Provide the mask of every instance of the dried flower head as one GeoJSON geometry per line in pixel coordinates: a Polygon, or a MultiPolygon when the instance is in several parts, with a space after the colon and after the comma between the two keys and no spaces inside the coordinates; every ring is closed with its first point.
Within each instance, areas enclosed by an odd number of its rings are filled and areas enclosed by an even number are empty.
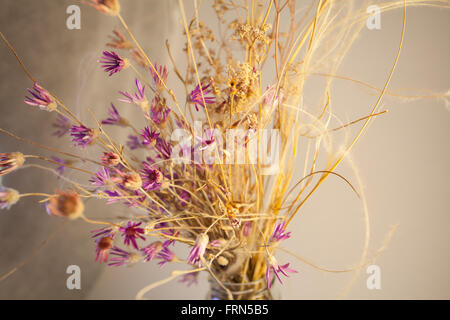
{"type": "Polygon", "coordinates": [[[117,154],[113,152],[104,152],[104,154],[101,158],[101,161],[104,166],[110,167],[114,167],[120,164],[120,156],[117,154]]]}
{"type": "Polygon", "coordinates": [[[108,108],[108,112],[110,116],[110,117],[106,119],[101,121],[102,124],[110,125],[127,126],[129,125],[128,121],[125,118],[121,117],[114,105],[111,102],[111,108],[108,108]]]}
{"type": "Polygon", "coordinates": [[[150,71],[152,75],[154,87],[155,90],[160,91],[164,88],[164,84],[166,83],[168,75],[167,68],[164,66],[160,65],[159,67],[157,63],[154,64],[154,69],[151,67],[149,67],[150,71]]]}
{"type": "Polygon", "coordinates": [[[140,107],[144,112],[148,112],[149,108],[149,103],[145,95],[145,86],[143,85],[142,84],[138,78],[136,78],[135,82],[137,90],[133,97],[133,95],[126,91],[125,92],[121,91],[119,91],[120,94],[126,98],[122,98],[118,99],[119,101],[127,103],[133,103],[140,107]]]}
{"type": "Polygon", "coordinates": [[[98,135],[98,131],[94,129],[88,128],[81,124],[77,126],[75,125],[69,130],[71,131],[72,141],[76,143],[75,144],[84,148],[88,145],[91,144],[98,135]]]}
{"type": "Polygon", "coordinates": [[[23,154],[19,152],[14,152],[12,153],[0,153],[0,176],[6,175],[7,174],[19,168],[24,164],[25,160],[25,158],[23,154]]]}
{"type": "Polygon", "coordinates": [[[120,5],[118,0],[86,0],[89,2],[86,2],[86,3],[102,13],[113,16],[117,16],[120,12],[120,5]]]}
{"type": "Polygon", "coordinates": [[[95,261],[99,261],[100,263],[109,261],[108,260],[108,254],[111,248],[113,247],[114,241],[112,237],[105,236],[105,237],[98,238],[96,241],[96,257],[95,261]]]}
{"type": "Polygon", "coordinates": [[[55,122],[51,125],[58,130],[52,133],[59,138],[63,136],[69,132],[72,126],[72,125],[69,119],[64,116],[60,114],[59,113],[56,122],[55,122]]]}
{"type": "Polygon", "coordinates": [[[120,177],[119,183],[123,185],[126,189],[134,191],[139,189],[143,186],[143,182],[140,175],[138,173],[134,172],[126,172],[128,173],[120,174],[121,179],[120,177]]]}
{"type": "Polygon", "coordinates": [[[20,197],[19,192],[13,189],[4,187],[0,185],[0,209],[8,209],[13,205],[19,201],[20,197]]]}
{"type": "Polygon", "coordinates": [[[146,127],[142,130],[141,131],[141,136],[143,140],[143,144],[148,146],[149,145],[155,145],[158,137],[159,137],[160,134],[156,132],[157,131],[152,128],[146,127]]]}
{"type": "Polygon", "coordinates": [[[24,102],[29,105],[34,106],[38,106],[40,109],[48,111],[52,111],[56,110],[57,106],[57,104],[48,91],[41,87],[38,83],[34,83],[34,84],[33,88],[35,92],[34,93],[32,89],[27,88],[28,91],[31,95],[31,97],[26,96],[24,102]]]}
{"type": "Polygon", "coordinates": [[[113,42],[107,43],[107,46],[118,49],[131,49],[134,47],[133,46],[122,33],[120,30],[116,29],[114,29],[113,32],[114,35],[109,37],[113,40],[111,41],[113,42]]]}
{"type": "Polygon", "coordinates": [[[139,228],[139,227],[142,223],[143,222],[136,223],[138,222],[133,222],[129,221],[125,227],[120,227],[119,229],[124,237],[124,244],[126,245],[130,245],[130,244],[137,250],[139,249],[136,241],[138,237],[139,238],[143,240],[145,240],[144,236],[141,235],[145,233],[145,232],[143,228],[139,228]]]}
{"type": "Polygon", "coordinates": [[[204,108],[205,108],[207,104],[211,104],[215,103],[216,99],[215,96],[210,95],[208,96],[212,91],[210,88],[210,83],[206,84],[208,85],[202,85],[201,90],[199,85],[197,85],[195,89],[190,93],[189,98],[189,102],[193,103],[197,111],[199,111],[198,105],[204,108]]]}
{"type": "Polygon", "coordinates": [[[188,263],[191,264],[197,264],[200,268],[201,262],[201,258],[204,254],[206,250],[206,248],[209,242],[209,238],[207,234],[201,233],[197,238],[196,243],[192,249],[188,257],[188,263]]]}
{"type": "Polygon", "coordinates": [[[46,204],[47,212],[51,215],[69,218],[70,219],[76,219],[80,217],[83,213],[84,209],[84,205],[80,198],[79,194],[73,191],[58,191],[55,195],[51,196],[46,204]]]}
{"type": "Polygon", "coordinates": [[[130,64],[127,58],[121,58],[118,54],[113,51],[107,52],[109,51],[103,51],[103,55],[101,57],[99,61],[102,65],[102,68],[104,68],[105,72],[109,72],[109,76],[111,76],[116,73],[122,70],[127,68],[130,64]]]}
{"type": "Polygon", "coordinates": [[[288,277],[288,276],[287,272],[294,273],[298,273],[297,271],[289,268],[290,263],[285,264],[283,265],[279,265],[275,258],[272,254],[268,254],[268,259],[266,273],[266,279],[268,288],[270,289],[271,285],[271,270],[275,275],[281,284],[282,282],[279,273],[283,274],[284,276],[288,277]]]}

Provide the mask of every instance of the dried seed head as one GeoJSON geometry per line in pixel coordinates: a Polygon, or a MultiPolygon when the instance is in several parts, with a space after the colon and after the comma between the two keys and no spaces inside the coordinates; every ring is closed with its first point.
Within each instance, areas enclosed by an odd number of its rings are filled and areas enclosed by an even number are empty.
{"type": "Polygon", "coordinates": [[[48,213],[52,215],[74,219],[79,218],[83,214],[84,208],[84,204],[80,199],[79,194],[73,191],[60,191],[55,195],[51,196],[48,201],[46,207],[48,213]]]}
{"type": "Polygon", "coordinates": [[[113,152],[104,152],[104,156],[101,158],[103,166],[109,166],[113,167],[118,165],[120,162],[120,156],[113,152]]]}
{"type": "Polygon", "coordinates": [[[217,259],[218,264],[223,267],[225,267],[229,264],[229,260],[226,258],[222,256],[219,256],[217,259]]]}
{"type": "Polygon", "coordinates": [[[10,188],[6,188],[2,186],[0,186],[0,209],[8,209],[13,205],[18,202],[20,198],[19,193],[15,190],[10,188]]]}
{"type": "Polygon", "coordinates": [[[102,237],[97,243],[97,248],[100,250],[108,250],[112,248],[114,242],[112,238],[107,236],[108,237],[102,237]]]}
{"type": "Polygon", "coordinates": [[[15,153],[0,153],[0,176],[6,175],[7,174],[19,168],[24,164],[25,160],[25,158],[23,154],[18,152],[13,152],[15,153]]]}
{"type": "Polygon", "coordinates": [[[122,183],[126,189],[134,191],[140,189],[142,185],[142,180],[139,174],[135,172],[131,172],[125,174],[122,179],[122,183]]]}

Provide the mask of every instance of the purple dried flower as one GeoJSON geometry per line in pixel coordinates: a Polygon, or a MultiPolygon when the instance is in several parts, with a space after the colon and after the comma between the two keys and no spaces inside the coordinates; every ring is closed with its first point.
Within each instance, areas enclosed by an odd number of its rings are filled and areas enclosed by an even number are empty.
{"type": "Polygon", "coordinates": [[[279,275],[279,273],[283,274],[284,276],[289,277],[288,276],[287,272],[294,273],[298,273],[297,271],[289,268],[289,263],[280,266],[277,262],[273,255],[269,255],[268,262],[268,264],[266,272],[266,277],[268,288],[269,290],[271,286],[271,271],[274,271],[273,272],[278,279],[282,285],[282,281],[279,275]]]}
{"type": "Polygon", "coordinates": [[[189,254],[187,262],[190,264],[197,264],[200,268],[201,264],[201,258],[204,254],[209,241],[209,239],[208,235],[204,234],[200,234],[197,238],[196,243],[189,254]]]}
{"type": "Polygon", "coordinates": [[[143,139],[143,140],[142,144],[147,145],[155,145],[156,143],[156,141],[160,134],[156,132],[156,130],[151,129],[147,127],[146,127],[142,130],[141,131],[141,136],[143,139]]]}
{"type": "Polygon", "coordinates": [[[111,249],[110,254],[113,255],[117,256],[110,259],[111,262],[107,265],[112,266],[121,266],[126,264],[135,262],[138,260],[139,256],[137,256],[137,255],[119,248],[119,247],[115,246],[111,249]]]}
{"type": "Polygon", "coordinates": [[[142,180],[142,187],[146,190],[156,190],[160,188],[162,184],[163,180],[163,174],[156,168],[154,168],[147,163],[143,162],[144,169],[140,171],[142,180]]]}
{"type": "Polygon", "coordinates": [[[171,158],[172,150],[170,144],[163,139],[159,137],[158,136],[155,147],[158,152],[158,153],[157,157],[160,158],[167,160],[171,158]]]}
{"type": "Polygon", "coordinates": [[[120,156],[113,152],[104,152],[104,154],[101,158],[101,161],[104,166],[109,166],[114,167],[120,164],[120,156]]]}
{"type": "Polygon", "coordinates": [[[291,232],[286,232],[285,227],[285,221],[282,222],[277,224],[276,225],[272,235],[270,239],[271,242],[278,242],[284,240],[291,238],[290,237],[291,232]]]}
{"type": "Polygon", "coordinates": [[[162,241],[157,241],[140,250],[144,253],[146,262],[151,261],[163,248],[163,244],[160,242],[162,241]]]}
{"type": "Polygon", "coordinates": [[[66,164],[67,164],[66,160],[59,158],[55,156],[52,156],[51,159],[56,162],[60,163],[61,165],[56,168],[56,171],[60,174],[58,175],[63,175],[66,169],[66,164]]]}
{"type": "Polygon", "coordinates": [[[129,206],[130,207],[135,207],[141,205],[145,201],[146,197],[147,196],[139,191],[135,190],[134,192],[133,190],[134,195],[139,197],[140,198],[131,199],[127,201],[124,202],[124,204],[129,206]]]}
{"type": "Polygon", "coordinates": [[[115,227],[103,227],[105,228],[95,229],[97,230],[93,230],[90,232],[95,234],[91,237],[93,238],[96,238],[100,236],[114,238],[116,234],[117,230],[117,228],[115,227]]]}
{"type": "Polygon", "coordinates": [[[145,232],[143,228],[139,228],[139,226],[143,223],[141,222],[138,223],[129,221],[126,227],[120,227],[119,229],[124,237],[124,243],[125,245],[129,245],[131,244],[134,248],[138,250],[139,249],[136,240],[138,238],[145,240],[145,237],[142,236],[145,232]]]}
{"type": "Polygon", "coordinates": [[[208,96],[206,95],[212,92],[210,88],[210,83],[206,85],[204,85],[200,90],[200,86],[198,84],[196,87],[190,94],[189,97],[189,102],[194,103],[196,110],[199,111],[198,106],[199,105],[205,108],[207,106],[204,104],[212,104],[216,102],[216,100],[215,96],[208,96]],[[202,95],[202,91],[203,93],[203,98],[202,95]]]}
{"type": "Polygon", "coordinates": [[[160,91],[163,87],[163,83],[166,83],[168,75],[167,68],[164,66],[160,65],[158,69],[158,63],[155,63],[154,66],[155,70],[151,67],[149,67],[153,80],[155,90],[156,90],[160,91]]]}
{"type": "Polygon", "coordinates": [[[156,257],[158,259],[160,259],[163,260],[157,263],[162,267],[169,262],[176,261],[177,258],[176,257],[174,253],[167,247],[163,247],[163,249],[158,253],[156,257]]]}
{"type": "Polygon", "coordinates": [[[118,72],[128,67],[129,66],[129,62],[127,59],[123,59],[117,54],[113,51],[103,51],[103,55],[101,57],[99,61],[102,64],[102,68],[104,68],[105,72],[109,72],[109,76],[112,76],[113,74],[118,72]]]}
{"type": "Polygon", "coordinates": [[[34,106],[38,106],[40,109],[48,111],[53,111],[57,108],[57,104],[56,103],[48,91],[41,87],[38,83],[34,83],[34,84],[33,88],[35,92],[34,93],[32,89],[27,88],[27,90],[31,95],[33,97],[30,97],[26,96],[24,102],[29,105],[34,106]]]}
{"type": "Polygon", "coordinates": [[[139,139],[139,137],[134,135],[129,135],[128,138],[129,139],[126,143],[128,147],[132,150],[133,150],[144,147],[143,146],[143,145],[139,139]]]}
{"type": "Polygon", "coordinates": [[[11,153],[0,153],[0,176],[6,175],[7,174],[18,169],[19,168],[24,164],[25,160],[25,158],[23,154],[19,152],[15,152],[11,153]]]}
{"type": "Polygon", "coordinates": [[[119,91],[120,94],[126,98],[117,99],[120,101],[126,103],[133,103],[137,105],[144,111],[148,111],[149,105],[147,98],[145,96],[145,86],[143,85],[142,84],[138,78],[137,79],[136,77],[135,82],[137,89],[137,93],[134,94],[134,96],[128,92],[119,91]]]}
{"type": "Polygon", "coordinates": [[[108,108],[108,114],[109,112],[110,117],[105,120],[102,120],[101,123],[107,125],[112,125],[127,126],[127,123],[125,119],[121,117],[114,105],[111,102],[111,108],[108,108]]]}
{"type": "Polygon", "coordinates": [[[95,261],[99,261],[99,263],[106,262],[108,261],[108,254],[114,243],[113,238],[109,237],[103,237],[96,240],[96,257],[95,261]]]}
{"type": "Polygon", "coordinates": [[[60,138],[70,131],[72,125],[69,119],[59,114],[58,115],[58,116],[55,123],[53,123],[53,127],[57,128],[57,130],[52,134],[60,138]]]}
{"type": "Polygon", "coordinates": [[[116,199],[121,196],[117,191],[104,190],[104,191],[108,196],[107,204],[110,204],[118,202],[121,199],[116,199]]]}
{"type": "Polygon", "coordinates": [[[96,130],[88,128],[83,125],[80,124],[79,126],[75,126],[75,125],[70,129],[72,138],[72,141],[77,145],[82,147],[83,148],[92,143],[94,139],[97,135],[96,130]]]}
{"type": "Polygon", "coordinates": [[[182,190],[179,195],[181,199],[181,204],[184,206],[186,206],[189,202],[191,198],[190,194],[186,190],[182,190]]]}
{"type": "Polygon", "coordinates": [[[0,185],[0,210],[6,209],[10,209],[10,207],[16,203],[20,198],[19,193],[15,190],[10,188],[6,188],[0,185]]]}
{"type": "Polygon", "coordinates": [[[150,113],[145,115],[148,119],[153,121],[156,125],[160,125],[165,124],[171,111],[171,109],[166,106],[164,101],[163,101],[157,96],[152,100],[152,104],[150,108],[150,113]]]}
{"type": "Polygon", "coordinates": [[[95,173],[95,177],[91,178],[89,181],[95,186],[99,187],[107,185],[111,180],[109,169],[105,167],[101,167],[101,169],[95,173]]]}
{"type": "Polygon", "coordinates": [[[205,136],[203,137],[198,136],[194,137],[199,141],[199,144],[194,147],[194,148],[199,150],[202,151],[210,148],[216,145],[216,141],[215,137],[216,133],[216,125],[214,125],[214,129],[209,129],[209,128],[205,130],[205,136]]]}

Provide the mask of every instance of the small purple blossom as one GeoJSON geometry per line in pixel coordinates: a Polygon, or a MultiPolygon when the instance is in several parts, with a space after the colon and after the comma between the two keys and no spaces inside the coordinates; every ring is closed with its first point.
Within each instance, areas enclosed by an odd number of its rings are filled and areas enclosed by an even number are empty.
{"type": "Polygon", "coordinates": [[[163,261],[158,262],[161,268],[166,264],[169,262],[175,261],[176,259],[176,257],[174,253],[167,247],[163,247],[163,249],[158,253],[156,257],[157,259],[161,259],[163,261]]]}
{"type": "Polygon", "coordinates": [[[163,244],[160,242],[162,241],[156,241],[142,249],[141,250],[145,256],[145,260],[146,262],[151,261],[163,248],[163,244]]]}
{"type": "Polygon", "coordinates": [[[108,257],[110,249],[113,247],[113,242],[114,244],[113,238],[109,237],[104,237],[96,239],[96,257],[95,261],[99,261],[99,263],[106,262],[108,261],[108,257]]]}
{"type": "Polygon", "coordinates": [[[62,115],[58,114],[58,116],[56,120],[56,122],[54,122],[52,126],[57,129],[53,134],[54,135],[60,138],[70,131],[72,125],[69,119],[62,115]]]}
{"type": "Polygon", "coordinates": [[[133,95],[128,92],[124,92],[120,91],[118,92],[126,98],[124,99],[122,98],[117,100],[126,103],[136,103],[142,102],[146,100],[145,95],[145,86],[143,85],[142,84],[138,78],[136,78],[135,83],[138,90],[133,97],[133,95]]]}
{"type": "Polygon", "coordinates": [[[161,90],[163,87],[163,83],[166,83],[168,75],[167,69],[166,67],[161,65],[160,64],[159,68],[157,63],[154,64],[154,69],[151,67],[149,67],[153,80],[155,90],[161,90]]]}
{"type": "Polygon", "coordinates": [[[167,142],[163,139],[159,137],[158,136],[155,147],[158,152],[158,153],[157,157],[160,158],[167,160],[171,158],[172,153],[172,149],[169,143],[167,142]]]}
{"type": "Polygon", "coordinates": [[[191,92],[189,97],[189,101],[193,103],[197,111],[199,111],[198,107],[199,105],[204,108],[207,106],[204,104],[212,104],[216,102],[216,100],[215,96],[208,96],[206,95],[212,92],[210,88],[210,83],[208,84],[203,86],[202,85],[201,90],[199,85],[197,85],[195,89],[191,92]],[[202,93],[203,91],[203,95],[202,97],[202,93]]]}
{"type": "Polygon", "coordinates": [[[106,119],[101,121],[102,124],[109,125],[120,125],[124,126],[125,125],[125,121],[120,115],[114,105],[114,104],[111,103],[111,108],[108,108],[109,118],[106,119]]]}
{"type": "Polygon", "coordinates": [[[282,222],[277,224],[276,225],[272,235],[270,239],[270,241],[277,242],[284,240],[291,238],[290,237],[291,232],[286,232],[285,227],[285,221],[282,222]]]}
{"type": "Polygon", "coordinates": [[[118,202],[120,199],[117,198],[121,196],[117,191],[104,190],[104,191],[108,196],[107,204],[110,204],[118,202]]]}
{"type": "Polygon", "coordinates": [[[268,288],[269,290],[271,286],[271,271],[273,272],[282,285],[282,281],[279,274],[280,273],[287,277],[289,277],[288,276],[287,272],[294,273],[298,273],[297,271],[289,268],[290,263],[289,263],[282,265],[278,265],[278,264],[275,258],[271,255],[269,255],[267,268],[266,273],[266,277],[268,288]]]}
{"type": "Polygon", "coordinates": [[[24,102],[29,105],[33,106],[37,106],[43,110],[52,111],[56,109],[57,105],[53,98],[51,96],[49,92],[43,88],[37,83],[34,83],[34,84],[33,88],[35,92],[34,93],[32,89],[27,88],[27,90],[31,95],[31,97],[26,96],[24,102]]]}
{"type": "Polygon", "coordinates": [[[156,125],[161,125],[165,123],[166,122],[171,111],[171,109],[167,107],[163,101],[157,96],[152,100],[152,104],[150,108],[150,113],[145,115],[148,119],[153,121],[156,125]]]}
{"type": "Polygon", "coordinates": [[[96,135],[95,130],[88,128],[83,125],[80,124],[79,126],[75,126],[75,125],[70,129],[72,138],[72,141],[77,145],[82,147],[83,148],[90,144],[92,142],[96,135]]]}
{"type": "Polygon", "coordinates": [[[119,229],[124,237],[124,243],[125,245],[129,245],[131,244],[134,248],[138,250],[139,249],[136,240],[138,238],[145,240],[145,237],[142,236],[145,232],[143,228],[139,228],[139,226],[143,223],[141,222],[138,223],[129,221],[126,226],[127,227],[120,227],[119,229]]]}
{"type": "Polygon", "coordinates": [[[103,237],[107,237],[114,238],[116,234],[117,230],[117,228],[109,227],[103,227],[105,228],[95,229],[90,232],[95,234],[91,237],[94,238],[96,238],[101,236],[103,237]]]}
{"type": "Polygon", "coordinates": [[[182,190],[179,195],[181,199],[181,204],[184,206],[186,206],[189,202],[191,198],[190,194],[186,190],[182,190]]]}
{"type": "Polygon", "coordinates": [[[208,235],[204,234],[200,234],[197,238],[196,243],[189,254],[187,262],[190,264],[197,264],[200,268],[201,264],[201,258],[204,254],[209,241],[209,239],[208,235]]]}
{"type": "Polygon", "coordinates": [[[66,169],[66,164],[67,164],[66,160],[56,157],[57,156],[52,156],[51,159],[56,162],[60,163],[60,167],[59,165],[56,169],[57,173],[62,176],[64,173],[66,169]]]}
{"type": "Polygon", "coordinates": [[[101,169],[95,173],[95,177],[89,180],[93,185],[99,187],[107,185],[111,179],[110,173],[108,168],[104,167],[101,167],[101,169]]]}
{"type": "Polygon", "coordinates": [[[147,163],[145,162],[143,163],[144,169],[140,171],[142,180],[142,187],[146,190],[156,190],[160,188],[162,184],[163,178],[163,174],[156,168],[154,168],[147,163]]]}
{"type": "Polygon", "coordinates": [[[155,131],[157,130],[153,130],[153,128],[146,127],[142,130],[141,131],[141,136],[143,139],[143,140],[142,144],[147,145],[155,145],[156,143],[156,141],[160,134],[155,131]]]}
{"type": "Polygon", "coordinates": [[[206,150],[216,145],[216,138],[215,140],[216,132],[216,124],[214,128],[215,129],[207,129],[206,128],[204,137],[196,136],[195,138],[200,142],[194,148],[199,150],[201,151],[206,150]]]}
{"type": "Polygon", "coordinates": [[[103,51],[103,55],[101,57],[99,61],[102,65],[102,68],[104,68],[105,72],[109,72],[109,76],[111,76],[115,73],[116,73],[129,66],[129,63],[127,59],[123,59],[117,54],[113,51],[103,51]]]}
{"type": "Polygon", "coordinates": [[[146,197],[146,195],[137,190],[133,191],[133,193],[134,195],[140,197],[134,199],[132,198],[124,202],[124,204],[130,207],[135,207],[140,205],[145,201],[146,197]]]}
{"type": "Polygon", "coordinates": [[[128,141],[126,143],[128,147],[132,150],[139,149],[137,148],[141,148],[144,146],[142,142],[140,141],[138,136],[133,135],[129,135],[128,137],[128,141]]]}
{"type": "Polygon", "coordinates": [[[120,248],[116,246],[115,246],[110,250],[110,255],[118,256],[110,259],[111,262],[107,265],[112,266],[121,266],[126,264],[132,261],[133,255],[133,254],[120,248]]]}

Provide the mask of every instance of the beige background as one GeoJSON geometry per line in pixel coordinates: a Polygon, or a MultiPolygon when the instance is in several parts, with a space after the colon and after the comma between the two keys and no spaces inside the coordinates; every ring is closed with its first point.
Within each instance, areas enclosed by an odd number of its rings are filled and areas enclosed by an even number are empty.
{"type": "MultiPolygon", "coordinates": [[[[450,299],[450,283],[448,186],[450,153],[448,141],[450,131],[448,110],[442,102],[433,100],[408,101],[386,98],[382,103],[390,112],[376,120],[351,153],[363,182],[371,219],[371,242],[369,256],[373,256],[393,224],[400,225],[387,250],[374,262],[381,268],[382,290],[367,290],[366,285],[367,276],[364,269],[347,296],[354,299],[450,299]]],[[[8,37],[32,72],[46,87],[51,88],[84,119],[89,121],[86,106],[92,107],[97,115],[103,116],[106,105],[117,97],[116,89],[131,88],[132,72],[107,79],[96,63],[110,30],[119,22],[82,6],[82,29],[72,31],[65,29],[66,7],[76,1],[57,0],[1,0],[0,29],[8,37]]],[[[94,263],[94,244],[88,237],[92,227],[78,221],[70,223],[22,269],[0,284],[0,298],[5,299],[81,299],[132,299],[137,291],[147,284],[169,275],[170,268],[159,270],[153,263],[139,264],[132,268],[110,268],[94,263]],[[69,264],[80,265],[82,272],[82,290],[67,291],[65,270],[69,264]]],[[[338,269],[357,264],[362,247],[364,226],[360,206],[351,192],[338,180],[330,178],[308,203],[291,227],[293,238],[286,243],[286,248],[324,267],[338,269]]],[[[444,92],[449,89],[450,12],[438,9],[409,8],[405,41],[399,64],[391,83],[391,88],[421,88],[444,92]]],[[[50,135],[52,115],[31,109],[22,102],[26,87],[32,86],[4,45],[0,45],[0,126],[40,142],[72,150],[70,142],[66,140],[56,142],[50,135]]],[[[62,221],[50,216],[31,199],[25,199],[8,211],[0,211],[0,275],[5,273],[29,255],[62,221]]],[[[400,34],[402,13],[398,11],[382,14],[382,30],[364,30],[338,73],[382,87],[394,59],[400,34]]],[[[169,39],[175,52],[182,47],[177,1],[135,0],[123,2],[123,15],[152,58],[165,63],[164,40],[169,39]]],[[[281,296],[286,299],[334,299],[352,278],[352,274],[331,274],[318,271],[284,254],[279,254],[280,259],[288,261],[300,272],[284,283],[281,296]]],[[[351,120],[367,114],[376,98],[360,86],[337,80],[333,93],[335,103],[342,118],[351,120]]],[[[3,183],[24,192],[43,190],[50,192],[61,183],[46,173],[25,169],[4,179],[3,183]]],[[[147,295],[154,299],[204,299],[207,289],[206,276],[199,285],[189,288],[174,281],[147,295]]],[[[41,151],[0,136],[0,151],[22,150],[25,154],[41,151]]],[[[88,207],[88,216],[102,216],[104,204],[92,201],[88,207]]],[[[337,172],[351,176],[350,168],[344,164],[337,172]]],[[[116,213],[126,213],[119,207],[108,207],[116,213]]]]}

